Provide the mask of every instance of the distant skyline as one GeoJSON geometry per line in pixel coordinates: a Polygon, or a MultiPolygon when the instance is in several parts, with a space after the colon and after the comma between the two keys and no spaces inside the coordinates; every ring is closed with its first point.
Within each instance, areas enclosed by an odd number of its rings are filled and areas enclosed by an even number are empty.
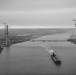
{"type": "Polygon", "coordinates": [[[1,23],[6,22],[9,26],[10,27],[19,27],[17,28],[24,27],[28,28],[31,27],[29,28],[33,27],[31,28],[42,27],[44,28],[49,27],[47,28],[51,27],[49,28],[54,27],[54,28],[57,27],[57,28],[60,27],[58,28],[63,27],[74,27],[74,23],[76,23],[71,20],[76,19],[76,0],[0,0],[0,27],[3,27],[3,24],[1,23]]]}

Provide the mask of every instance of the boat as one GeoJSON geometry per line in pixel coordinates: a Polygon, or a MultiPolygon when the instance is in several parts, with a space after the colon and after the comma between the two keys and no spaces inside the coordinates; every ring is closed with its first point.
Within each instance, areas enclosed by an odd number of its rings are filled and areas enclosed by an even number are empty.
{"type": "Polygon", "coordinates": [[[52,54],[54,55],[51,55],[51,57],[55,63],[55,64],[60,65],[61,64],[61,60],[58,58],[56,54],[52,54]]]}
{"type": "Polygon", "coordinates": [[[49,53],[51,57],[55,64],[60,65],[61,63],[61,61],[57,56],[53,50],[49,50],[49,53]]]}

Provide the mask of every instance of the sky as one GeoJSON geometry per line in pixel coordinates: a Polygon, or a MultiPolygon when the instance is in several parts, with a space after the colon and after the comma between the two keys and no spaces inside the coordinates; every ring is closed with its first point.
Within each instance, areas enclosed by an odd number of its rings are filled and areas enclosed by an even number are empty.
{"type": "Polygon", "coordinates": [[[9,26],[10,27],[19,27],[17,28],[24,27],[31,27],[29,28],[33,27],[31,28],[36,27],[46,27],[44,28],[49,27],[47,28],[52,27],[74,27],[74,24],[75,22],[71,20],[76,19],[76,0],[0,0],[0,26],[1,28],[4,24],[2,23],[6,22],[9,26]]]}

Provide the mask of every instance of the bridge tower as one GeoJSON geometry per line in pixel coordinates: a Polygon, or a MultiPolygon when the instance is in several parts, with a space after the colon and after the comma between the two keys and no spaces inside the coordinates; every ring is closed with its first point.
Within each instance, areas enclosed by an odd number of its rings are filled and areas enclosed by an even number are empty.
{"type": "Polygon", "coordinates": [[[6,47],[11,45],[10,44],[10,43],[8,30],[8,25],[5,23],[4,22],[5,26],[5,43],[6,47]]]}
{"type": "Polygon", "coordinates": [[[75,28],[76,26],[76,19],[73,19],[74,22],[75,20],[75,28]]]}

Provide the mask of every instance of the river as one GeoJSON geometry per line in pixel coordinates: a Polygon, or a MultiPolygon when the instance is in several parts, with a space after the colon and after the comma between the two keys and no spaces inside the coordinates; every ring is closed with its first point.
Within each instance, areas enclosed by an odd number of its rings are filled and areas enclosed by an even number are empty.
{"type": "Polygon", "coordinates": [[[20,43],[12,45],[8,48],[5,47],[1,54],[0,55],[0,75],[52,75],[50,74],[56,75],[60,75],[58,74],[63,75],[75,75],[76,73],[76,45],[69,42],[36,42],[28,41],[26,42],[20,43]],[[62,62],[60,66],[57,66],[52,60],[48,52],[51,49],[53,49],[59,58],[59,60],[60,58],[62,62]]]}

